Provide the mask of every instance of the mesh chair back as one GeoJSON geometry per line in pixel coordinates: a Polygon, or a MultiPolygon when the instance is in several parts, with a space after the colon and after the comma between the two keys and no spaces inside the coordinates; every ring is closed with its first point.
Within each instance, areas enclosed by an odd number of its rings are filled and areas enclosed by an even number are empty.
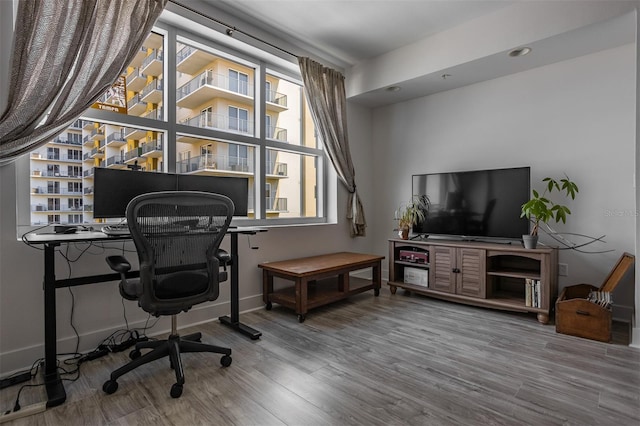
{"type": "Polygon", "coordinates": [[[217,299],[219,292],[219,263],[216,254],[232,219],[234,208],[233,202],[224,195],[190,191],[168,191],[141,195],[133,199],[127,207],[127,222],[139,256],[142,293],[139,298],[139,305],[146,311],[154,315],[172,315],[189,309],[195,304],[217,299]]]}

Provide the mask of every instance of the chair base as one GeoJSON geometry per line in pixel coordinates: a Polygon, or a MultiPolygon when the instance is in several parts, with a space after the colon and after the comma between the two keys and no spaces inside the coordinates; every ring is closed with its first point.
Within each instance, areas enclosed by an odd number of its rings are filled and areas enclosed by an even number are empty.
{"type": "Polygon", "coordinates": [[[103,391],[109,394],[114,393],[118,387],[117,379],[123,375],[131,371],[140,366],[167,356],[169,357],[171,368],[175,369],[176,383],[172,386],[170,394],[172,397],[177,398],[182,394],[182,389],[185,382],[180,353],[197,352],[206,352],[222,354],[223,356],[220,361],[222,366],[226,367],[230,365],[232,360],[231,356],[231,349],[202,343],[200,341],[201,337],[201,333],[194,333],[182,337],[176,334],[170,335],[167,340],[151,341],[140,342],[135,345],[135,349],[131,351],[130,356],[132,361],[112,372],[108,381],[103,384],[103,391]],[[153,349],[142,356],[140,349],[153,349]]]}

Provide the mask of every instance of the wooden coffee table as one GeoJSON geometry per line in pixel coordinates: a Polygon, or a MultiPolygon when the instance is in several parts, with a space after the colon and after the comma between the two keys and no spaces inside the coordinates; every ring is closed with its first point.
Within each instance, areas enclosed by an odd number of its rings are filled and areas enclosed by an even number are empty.
{"type": "Polygon", "coordinates": [[[272,303],[277,303],[290,309],[294,309],[298,317],[299,322],[303,322],[309,309],[347,298],[352,295],[373,289],[375,297],[379,295],[381,284],[381,261],[386,257],[377,255],[347,252],[341,252],[316,256],[280,261],[262,263],[258,265],[263,271],[263,300],[268,311],[272,308],[272,303]],[[350,277],[349,272],[372,267],[372,280],[355,277],[350,277]],[[294,281],[295,285],[274,291],[274,277],[294,281]]]}

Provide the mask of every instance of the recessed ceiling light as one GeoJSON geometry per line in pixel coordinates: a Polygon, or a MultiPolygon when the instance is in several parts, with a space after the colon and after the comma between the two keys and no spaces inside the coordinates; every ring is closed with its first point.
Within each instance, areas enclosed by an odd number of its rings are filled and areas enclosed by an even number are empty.
{"type": "Polygon", "coordinates": [[[526,55],[530,53],[532,49],[528,47],[521,47],[523,48],[518,48],[513,50],[509,52],[509,56],[514,57],[518,57],[526,55]]]}
{"type": "Polygon", "coordinates": [[[398,86],[390,86],[386,88],[386,91],[391,92],[396,92],[401,90],[402,89],[398,86]]]}

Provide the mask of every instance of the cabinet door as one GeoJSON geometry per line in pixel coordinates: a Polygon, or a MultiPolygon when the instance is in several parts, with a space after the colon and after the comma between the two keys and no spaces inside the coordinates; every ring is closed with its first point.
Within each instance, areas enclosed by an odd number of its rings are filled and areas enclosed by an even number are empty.
{"type": "Polygon", "coordinates": [[[463,248],[459,248],[457,252],[456,265],[456,293],[468,296],[482,298],[486,297],[486,254],[485,250],[479,249],[463,248]]]}
{"type": "Polygon", "coordinates": [[[429,288],[436,291],[451,293],[455,293],[456,289],[456,274],[454,273],[456,260],[456,249],[447,247],[435,246],[430,246],[430,257],[429,288]]]}

